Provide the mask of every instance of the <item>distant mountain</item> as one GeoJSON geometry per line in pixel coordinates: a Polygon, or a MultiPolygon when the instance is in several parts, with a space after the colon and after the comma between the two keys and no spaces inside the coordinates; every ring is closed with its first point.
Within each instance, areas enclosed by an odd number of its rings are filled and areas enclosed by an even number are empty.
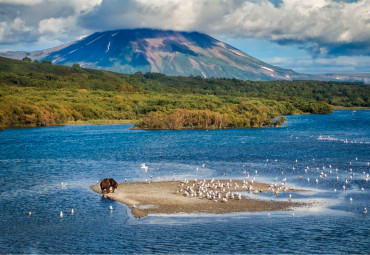
{"type": "Polygon", "coordinates": [[[235,78],[245,80],[284,80],[301,79],[324,80],[345,80],[370,82],[370,74],[350,75],[339,75],[333,74],[325,75],[314,75],[300,74],[293,71],[268,64],[253,57],[231,46],[205,34],[194,32],[184,32],[167,30],[145,29],[125,29],[94,33],[80,40],[49,49],[30,52],[8,52],[0,55],[15,59],[21,59],[26,56],[39,60],[50,60],[55,64],[72,66],[74,62],[79,64],[83,67],[124,73],[147,72],[157,72],[173,76],[192,76],[235,78]]]}
{"type": "Polygon", "coordinates": [[[29,52],[8,52],[2,55],[10,58],[21,59],[26,56],[40,60],[44,59],[53,61],[53,63],[70,66],[74,63],[78,63],[83,67],[126,73],[144,72],[157,72],[175,76],[186,76],[219,77],[255,80],[266,80],[283,79],[288,80],[298,75],[294,71],[270,65],[255,58],[229,45],[204,34],[196,32],[182,32],[166,30],[142,29],[126,29],[95,33],[75,42],[44,50],[29,52]]]}

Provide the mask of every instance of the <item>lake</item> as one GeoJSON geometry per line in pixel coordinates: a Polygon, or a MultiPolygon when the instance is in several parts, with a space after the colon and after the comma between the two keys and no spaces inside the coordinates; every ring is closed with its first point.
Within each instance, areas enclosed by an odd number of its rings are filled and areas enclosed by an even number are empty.
{"type": "MultiPolygon", "coordinates": [[[[147,253],[248,254],[275,253],[368,254],[370,247],[370,215],[363,215],[364,208],[370,209],[370,187],[366,175],[370,174],[370,111],[335,111],[330,115],[303,115],[287,116],[287,126],[282,128],[220,130],[160,131],[130,130],[131,125],[88,125],[6,130],[0,132],[0,181],[7,185],[0,187],[0,247],[1,253],[25,253],[29,254],[52,253],[147,253]],[[288,186],[308,189],[309,192],[294,194],[292,200],[311,203],[309,207],[297,208],[292,211],[272,212],[269,218],[266,212],[256,213],[236,213],[224,215],[158,215],[135,220],[125,205],[104,198],[90,190],[90,186],[107,177],[112,177],[121,182],[144,181],[152,176],[154,180],[221,178],[245,178],[245,170],[258,181],[273,183],[275,178],[280,182],[286,177],[288,186]],[[149,167],[147,173],[139,167],[143,162],[149,167]],[[63,219],[58,216],[61,210],[64,215],[63,219]],[[74,215],[68,212],[74,207],[74,215]]],[[[288,194],[274,195],[270,194],[248,195],[260,199],[288,201],[288,194]]]]}

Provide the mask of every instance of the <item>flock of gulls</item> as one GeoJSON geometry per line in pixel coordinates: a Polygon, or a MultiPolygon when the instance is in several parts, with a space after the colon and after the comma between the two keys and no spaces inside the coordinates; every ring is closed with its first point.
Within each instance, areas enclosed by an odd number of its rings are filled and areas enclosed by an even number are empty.
{"type": "MultiPolygon", "coordinates": [[[[222,181],[213,179],[207,182],[207,180],[202,180],[198,181],[197,179],[189,182],[189,180],[185,179],[180,183],[179,188],[176,192],[177,194],[181,194],[186,197],[198,197],[198,198],[211,200],[215,202],[222,202],[226,203],[230,199],[238,200],[242,200],[242,194],[239,192],[234,192],[235,190],[242,191],[248,191],[257,194],[262,191],[253,187],[255,177],[248,182],[249,175],[247,175],[246,179],[241,181],[231,180],[222,181]]],[[[276,183],[269,186],[269,191],[274,194],[278,194],[282,191],[287,191],[289,190],[284,181],[281,185],[276,183]]],[[[291,199],[291,193],[290,196],[291,199]]]]}
{"type": "MultiPolygon", "coordinates": [[[[196,180],[191,181],[184,179],[179,186],[179,189],[175,192],[189,198],[195,197],[226,203],[229,199],[240,200],[243,198],[241,192],[234,192],[233,190],[245,191],[256,194],[260,193],[262,190],[254,189],[253,184],[256,177],[250,178],[250,172],[244,170],[242,174],[246,174],[246,179],[240,184],[234,180],[223,181],[212,179],[211,181],[194,179],[196,180]]],[[[337,192],[341,190],[345,192],[352,184],[356,175],[361,175],[354,170],[352,162],[349,162],[349,167],[348,172],[342,170],[340,176],[338,168],[335,168],[330,164],[320,167],[312,167],[306,166],[303,171],[305,173],[299,176],[299,180],[305,180],[309,183],[313,182],[316,186],[330,179],[334,179],[336,181],[338,188],[334,188],[334,192],[337,192]],[[342,177],[348,174],[348,177],[342,177]]],[[[281,183],[278,183],[279,178],[276,176],[274,179],[275,182],[269,185],[268,189],[271,194],[279,196],[280,192],[287,192],[290,188],[286,186],[287,178],[285,177],[281,179],[281,183]]],[[[370,178],[369,174],[364,171],[362,173],[363,177],[368,184],[370,178]]],[[[298,171],[296,165],[292,167],[292,172],[298,171]]],[[[365,207],[362,212],[365,215],[367,215],[367,208],[365,207]]],[[[351,196],[348,201],[352,204],[354,200],[351,196]]],[[[289,194],[288,200],[291,201],[293,194],[289,194]]],[[[365,193],[365,188],[361,187],[361,193],[365,193]]],[[[255,170],[255,175],[258,176],[258,170],[255,170]]],[[[298,163],[298,159],[296,159],[294,163],[298,163]]],[[[280,173],[284,176],[284,170],[280,173]]],[[[358,161],[357,156],[354,161],[358,161]]],[[[200,168],[196,168],[197,173],[200,168]]],[[[366,163],[369,167],[370,162],[366,163]]],[[[252,163],[251,168],[255,167],[252,163]]],[[[267,163],[270,159],[266,159],[267,163]]],[[[246,168],[244,164],[242,168],[246,168]]],[[[227,175],[226,171],[223,175],[227,175]]],[[[276,163],[279,160],[275,159],[276,163]]],[[[292,215],[294,218],[294,213],[292,215]]]]}
{"type": "MultiPolygon", "coordinates": [[[[239,201],[243,199],[241,192],[248,192],[256,194],[260,193],[262,191],[253,187],[256,177],[252,178],[249,171],[244,170],[242,174],[246,175],[245,180],[224,180],[224,181],[212,179],[209,181],[205,180],[199,180],[195,179],[192,181],[185,179],[179,184],[179,189],[175,192],[189,198],[196,197],[211,200],[215,202],[221,202],[225,203],[231,199],[239,201]]],[[[311,167],[307,166],[304,170],[304,174],[299,176],[299,180],[304,181],[304,180],[308,183],[313,182],[317,185],[326,180],[332,175],[336,175],[335,179],[338,184],[343,182],[342,188],[334,188],[334,192],[338,192],[340,190],[346,191],[348,187],[354,179],[356,174],[352,166],[352,162],[350,162],[348,177],[344,181],[338,176],[339,172],[338,168],[333,168],[331,164],[327,166],[309,168],[311,167]],[[317,178],[310,178],[308,173],[313,173],[318,174],[317,178]]],[[[285,176],[279,184],[278,182],[279,178],[276,176],[273,183],[268,186],[268,192],[278,196],[282,192],[287,192],[292,189],[286,186],[287,179],[285,176]]],[[[370,178],[369,174],[363,171],[363,175],[367,184],[369,182],[370,178]]],[[[148,167],[144,162],[139,167],[146,172],[148,171],[148,167]]],[[[363,214],[367,216],[367,208],[363,208],[363,214]]],[[[61,210],[58,217],[63,218],[64,214],[61,210]]],[[[63,182],[61,184],[62,188],[66,188],[67,184],[63,182]]],[[[298,167],[293,165],[292,170],[294,173],[298,167]]],[[[72,215],[75,213],[73,208],[68,211],[72,215]]],[[[354,201],[351,196],[348,201],[352,204],[354,201]]],[[[288,200],[291,201],[293,194],[289,194],[288,200]]],[[[28,211],[29,216],[33,215],[33,211],[28,211]]],[[[365,191],[365,187],[361,187],[361,193],[365,191]]],[[[108,210],[113,211],[113,207],[110,205],[108,210]]],[[[258,176],[258,170],[254,170],[255,175],[258,176]]],[[[204,168],[206,164],[202,164],[201,167],[204,168]]],[[[196,167],[196,171],[198,172],[200,168],[196,167]]],[[[253,169],[255,164],[250,164],[253,169]]],[[[296,159],[294,163],[298,163],[298,159],[296,159]]],[[[280,173],[284,176],[284,170],[280,173]]],[[[356,156],[355,161],[359,160],[356,156]]],[[[369,167],[370,162],[366,163],[369,167]]],[[[224,176],[228,175],[225,171],[224,176]]],[[[270,218],[270,213],[268,213],[268,217],[270,218]]],[[[267,163],[270,159],[266,159],[267,163]]],[[[158,177],[156,181],[160,181],[158,177]]],[[[128,182],[126,178],[124,182],[128,182]]],[[[148,184],[149,180],[145,180],[148,184]]],[[[276,163],[279,160],[275,159],[276,163]]],[[[245,165],[242,166],[245,170],[245,165]]],[[[294,217],[294,212],[291,216],[294,217]]],[[[153,178],[151,175],[151,182],[153,178]]]]}
{"type": "MultiPolygon", "coordinates": [[[[205,180],[199,180],[195,179],[191,181],[185,179],[180,183],[179,188],[176,193],[190,198],[194,197],[226,203],[229,199],[242,200],[243,197],[241,192],[235,192],[235,190],[257,194],[261,192],[261,190],[255,189],[253,186],[256,177],[252,178],[249,171],[244,170],[242,174],[246,175],[245,179],[237,181],[233,180],[222,181],[213,179],[209,181],[205,180]]],[[[338,168],[335,168],[330,164],[320,167],[312,167],[306,166],[304,169],[304,174],[299,176],[299,180],[305,180],[309,183],[313,182],[317,186],[334,176],[337,183],[341,188],[334,188],[334,192],[338,192],[340,190],[346,191],[353,181],[356,174],[352,162],[349,162],[348,178],[340,177],[338,168]],[[316,175],[313,179],[310,173],[316,175]]],[[[276,176],[273,183],[269,185],[268,189],[270,193],[277,196],[282,192],[289,192],[290,188],[286,185],[287,179],[286,175],[282,178],[280,183],[278,183],[279,178],[276,176]]],[[[366,183],[368,183],[370,179],[370,175],[363,170],[362,174],[365,179],[366,183]]],[[[295,172],[300,167],[293,166],[291,171],[295,172]]],[[[145,171],[147,172],[148,167],[143,163],[140,168],[145,167],[145,171]]],[[[364,208],[362,212],[367,216],[367,208],[364,208]]],[[[351,196],[348,201],[352,204],[354,201],[351,196]]],[[[289,194],[288,200],[291,201],[293,194],[289,194]]],[[[365,188],[361,186],[361,192],[365,193],[365,188]]],[[[255,175],[258,176],[258,170],[254,170],[255,175]]],[[[346,173],[342,171],[342,176],[345,176],[346,173]]],[[[296,166],[299,159],[295,159],[296,166]]],[[[205,168],[205,164],[202,164],[201,168],[205,168]]],[[[196,167],[196,171],[198,172],[200,168],[196,167]]],[[[251,164],[251,168],[254,168],[254,164],[251,164]]],[[[280,174],[285,175],[284,170],[280,174]]],[[[272,161],[276,162],[279,160],[275,159],[272,161]]],[[[357,156],[354,161],[358,161],[357,156]]],[[[370,162],[366,163],[369,167],[370,162]]],[[[228,175],[225,171],[224,176],[228,175]]],[[[271,160],[267,159],[265,160],[268,162],[271,160]]],[[[292,189],[296,189],[295,185],[292,189]]],[[[245,170],[245,165],[242,166],[245,170]]],[[[294,213],[292,215],[294,218],[294,213]]]]}
{"type": "MultiPolygon", "coordinates": [[[[317,178],[313,178],[314,180],[309,177],[305,177],[302,175],[299,176],[299,180],[303,181],[305,179],[309,184],[312,180],[318,185],[319,183],[323,182],[328,179],[331,175],[335,175],[335,179],[337,183],[337,185],[342,187],[334,188],[334,192],[338,192],[340,190],[346,191],[353,181],[356,174],[352,166],[352,162],[349,162],[349,170],[347,173],[348,178],[339,178],[339,172],[338,168],[333,169],[332,165],[330,163],[327,168],[326,166],[322,166],[321,168],[317,167],[312,169],[308,166],[304,169],[304,174],[307,175],[311,172],[318,174],[317,178]]],[[[370,179],[370,175],[363,170],[362,174],[367,184],[370,179]]],[[[367,215],[367,208],[363,208],[363,214],[367,215]]],[[[352,204],[354,201],[351,196],[348,201],[352,204]]],[[[363,193],[365,192],[365,188],[361,186],[361,192],[363,193]]],[[[358,161],[358,158],[356,156],[355,161],[358,161]]],[[[297,170],[293,166],[293,171],[297,170]]],[[[369,167],[370,162],[366,163],[369,167]]]]}

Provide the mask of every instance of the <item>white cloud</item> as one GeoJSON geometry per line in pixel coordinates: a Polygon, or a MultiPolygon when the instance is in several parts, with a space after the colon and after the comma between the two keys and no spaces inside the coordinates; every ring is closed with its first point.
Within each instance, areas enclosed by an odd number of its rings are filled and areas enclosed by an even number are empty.
{"type": "Polygon", "coordinates": [[[28,27],[25,22],[25,21],[20,18],[16,17],[12,22],[0,22],[0,41],[7,42],[7,41],[11,41],[11,36],[15,33],[21,34],[22,35],[26,37],[25,40],[30,32],[32,32],[32,27],[28,27]]]}
{"type": "Polygon", "coordinates": [[[96,6],[99,6],[102,2],[104,0],[66,0],[67,4],[73,6],[76,13],[87,12],[91,10],[96,6]]]}
{"type": "Polygon", "coordinates": [[[370,0],[347,1],[327,0],[304,1],[300,0],[283,0],[277,5],[272,4],[269,0],[141,0],[64,0],[57,1],[49,0],[0,0],[0,8],[6,14],[0,15],[0,43],[23,41],[41,40],[69,42],[91,32],[127,28],[143,27],[193,31],[199,31],[219,37],[250,38],[264,38],[281,44],[292,43],[304,45],[311,54],[316,56],[349,55],[370,55],[370,0]],[[24,37],[26,31],[29,35],[24,37]]]}
{"type": "Polygon", "coordinates": [[[351,3],[339,2],[331,0],[306,1],[296,0],[284,0],[280,6],[276,7],[267,0],[253,2],[245,1],[240,7],[229,14],[224,16],[220,22],[219,32],[225,32],[230,31],[237,36],[259,37],[267,38],[274,41],[316,41],[329,44],[346,42],[346,43],[370,41],[370,29],[369,25],[370,13],[370,0],[364,0],[351,3]]]}
{"type": "Polygon", "coordinates": [[[35,5],[40,3],[44,0],[0,0],[0,3],[10,4],[21,5],[35,5]]]}
{"type": "Polygon", "coordinates": [[[274,65],[292,69],[295,71],[302,73],[311,73],[315,74],[322,73],[360,73],[369,72],[370,56],[341,56],[329,58],[314,58],[310,56],[302,57],[295,58],[293,57],[289,58],[279,57],[262,59],[269,63],[274,65]]]}
{"type": "Polygon", "coordinates": [[[39,33],[43,35],[44,34],[57,34],[64,33],[68,30],[70,26],[74,26],[75,24],[75,18],[71,16],[67,18],[54,18],[44,19],[40,21],[38,28],[39,33]]]}
{"type": "MultiPolygon", "coordinates": [[[[309,43],[313,45],[309,49],[312,54],[320,55],[333,54],[331,48],[349,44],[355,44],[359,47],[365,47],[365,52],[369,50],[367,46],[370,40],[370,0],[360,0],[356,2],[351,1],[323,0],[308,1],[296,0],[284,0],[277,6],[266,0],[255,1],[251,0],[189,0],[185,1],[179,0],[129,0],[125,1],[111,0],[102,2],[96,10],[80,17],[80,21],[83,26],[92,30],[107,30],[111,29],[145,27],[180,30],[195,30],[219,36],[246,37],[263,38],[280,43],[309,43]]],[[[357,49],[355,55],[363,53],[357,49]]],[[[354,54],[347,49],[347,54],[354,54]]]]}

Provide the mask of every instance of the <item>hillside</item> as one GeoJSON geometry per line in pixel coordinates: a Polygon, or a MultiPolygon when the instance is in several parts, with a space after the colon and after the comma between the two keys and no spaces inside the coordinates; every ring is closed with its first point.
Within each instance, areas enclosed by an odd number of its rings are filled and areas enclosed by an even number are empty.
{"type": "Polygon", "coordinates": [[[330,105],[346,107],[369,107],[368,98],[370,87],[359,83],[349,83],[306,81],[278,81],[262,82],[244,81],[235,79],[190,77],[173,77],[152,73],[125,74],[82,68],[75,64],[73,68],[45,63],[15,60],[0,57],[0,128],[49,126],[83,121],[92,122],[134,122],[138,128],[155,129],[203,129],[263,127],[281,125],[284,120],[283,115],[302,113],[330,113],[330,105]]]}

